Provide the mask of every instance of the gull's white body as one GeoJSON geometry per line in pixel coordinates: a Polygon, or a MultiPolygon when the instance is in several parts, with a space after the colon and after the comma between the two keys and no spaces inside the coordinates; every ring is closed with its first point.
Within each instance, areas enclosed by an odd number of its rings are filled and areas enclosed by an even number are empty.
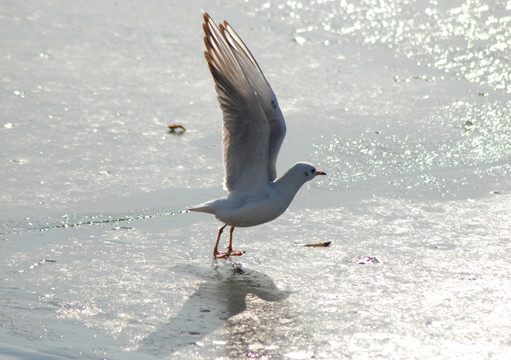
{"type": "Polygon", "coordinates": [[[236,227],[249,227],[265,223],[275,219],[285,211],[293,199],[299,189],[307,179],[313,178],[315,174],[310,173],[313,166],[305,163],[299,163],[292,168],[282,177],[266,184],[266,186],[259,188],[246,191],[230,192],[227,197],[220,198],[198,205],[189,208],[189,210],[210,213],[215,215],[217,219],[226,224],[236,227]],[[308,175],[304,174],[308,171],[308,175]]]}
{"type": "MultiPolygon", "coordinates": [[[[225,175],[225,186],[228,191],[228,196],[187,208],[190,210],[214,214],[218,220],[231,227],[231,239],[226,256],[231,254],[232,232],[235,227],[246,227],[258,225],[275,219],[285,211],[302,185],[317,176],[326,174],[317,170],[310,163],[297,163],[278,179],[276,173],[276,160],[286,132],[286,126],[275,95],[251,53],[231,27],[225,22],[218,27],[208,15],[204,14],[204,25],[206,51],[205,56],[214,79],[219,102],[223,113],[223,159],[225,175]]],[[[214,253],[218,255],[217,246],[224,226],[220,229],[214,253]]]]}

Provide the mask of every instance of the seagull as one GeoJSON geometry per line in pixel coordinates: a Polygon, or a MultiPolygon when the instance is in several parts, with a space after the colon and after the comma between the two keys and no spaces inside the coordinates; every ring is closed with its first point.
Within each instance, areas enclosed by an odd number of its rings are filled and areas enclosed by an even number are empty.
{"type": "Polygon", "coordinates": [[[245,251],[234,251],[232,247],[233,230],[237,227],[249,227],[272,221],[285,211],[302,185],[319,175],[327,175],[308,162],[298,162],[283,175],[277,178],[276,167],[277,156],[286,133],[286,125],[275,95],[258,64],[245,44],[229,24],[225,21],[218,26],[207,13],[203,13],[206,50],[204,54],[214,80],[219,103],[223,114],[222,138],[224,173],[224,187],[228,192],[227,196],[186,208],[191,211],[210,213],[224,224],[219,230],[213,254],[215,258],[225,258],[244,255],[245,251]],[[224,228],[230,225],[230,238],[226,253],[218,251],[219,241],[224,228]]]}

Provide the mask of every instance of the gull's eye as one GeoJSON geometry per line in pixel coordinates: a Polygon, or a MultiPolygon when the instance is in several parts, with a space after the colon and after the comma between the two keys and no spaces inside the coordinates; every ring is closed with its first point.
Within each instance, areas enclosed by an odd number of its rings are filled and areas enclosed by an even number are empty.
{"type": "Polygon", "coordinates": [[[314,174],[316,170],[313,168],[312,167],[311,173],[314,174]]]}

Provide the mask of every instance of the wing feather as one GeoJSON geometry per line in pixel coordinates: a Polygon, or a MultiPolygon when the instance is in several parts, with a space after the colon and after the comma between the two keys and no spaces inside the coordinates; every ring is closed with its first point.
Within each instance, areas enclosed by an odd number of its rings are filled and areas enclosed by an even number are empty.
{"type": "Polygon", "coordinates": [[[213,21],[205,12],[203,28],[205,33],[204,39],[206,47],[205,57],[214,80],[221,109],[223,113],[223,159],[225,174],[225,186],[229,192],[253,190],[267,186],[269,177],[268,172],[268,158],[270,138],[270,126],[255,90],[238,59],[233,48],[229,44],[220,28],[213,21]]]}
{"type": "Polygon", "coordinates": [[[270,127],[270,136],[269,151],[268,168],[269,180],[272,181],[277,177],[276,168],[276,162],[280,148],[284,139],[286,132],[286,126],[284,118],[278,104],[277,98],[254,57],[241,39],[231,26],[225,21],[219,28],[233,50],[233,53],[246,76],[248,80],[252,85],[265,114],[270,127]]]}

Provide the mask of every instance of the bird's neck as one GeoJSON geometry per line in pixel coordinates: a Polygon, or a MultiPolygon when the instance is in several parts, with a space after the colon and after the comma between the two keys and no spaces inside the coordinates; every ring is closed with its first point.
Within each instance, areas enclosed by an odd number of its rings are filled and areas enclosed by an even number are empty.
{"type": "Polygon", "coordinates": [[[277,179],[273,182],[275,190],[284,198],[288,200],[290,203],[298,191],[304,183],[300,181],[288,171],[284,175],[277,179]]]}

